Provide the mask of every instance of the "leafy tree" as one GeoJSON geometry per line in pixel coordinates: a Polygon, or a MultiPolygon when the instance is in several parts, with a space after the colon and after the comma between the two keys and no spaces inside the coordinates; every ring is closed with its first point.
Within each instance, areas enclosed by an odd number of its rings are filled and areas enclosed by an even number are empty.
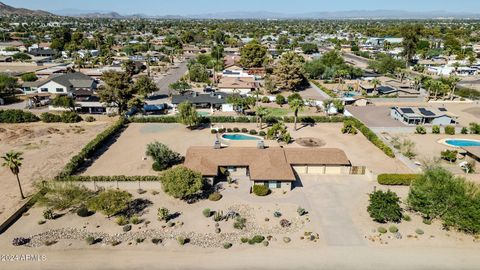
{"type": "Polygon", "coordinates": [[[305,105],[304,102],[305,101],[301,98],[296,98],[292,99],[289,99],[289,101],[288,103],[291,109],[294,110],[294,129],[297,130],[297,125],[298,115],[299,111],[303,109],[305,105]]]}
{"type": "Polygon", "coordinates": [[[144,97],[148,96],[148,95],[158,91],[158,88],[154,81],[149,77],[147,76],[140,76],[136,81],[133,87],[135,93],[143,96],[144,97]]]}
{"type": "Polygon", "coordinates": [[[36,73],[26,73],[21,76],[22,81],[27,82],[32,82],[38,80],[38,77],[34,74],[36,73]]]}
{"type": "Polygon", "coordinates": [[[128,108],[128,104],[129,100],[133,98],[134,90],[131,86],[132,82],[131,78],[128,73],[123,72],[109,71],[102,74],[102,81],[104,81],[106,85],[101,86],[98,92],[101,102],[109,104],[115,104],[118,108],[119,114],[121,114],[128,108]]]}
{"type": "Polygon", "coordinates": [[[32,58],[31,56],[25,53],[19,52],[17,53],[15,53],[12,57],[14,60],[21,61],[31,60],[32,58]]]}
{"type": "Polygon", "coordinates": [[[87,204],[89,209],[95,211],[99,211],[103,213],[109,217],[113,216],[127,209],[128,206],[131,201],[132,195],[125,191],[116,190],[110,189],[111,190],[102,191],[96,196],[89,200],[87,204]]]}
{"type": "Polygon", "coordinates": [[[168,146],[157,141],[154,142],[147,145],[146,155],[151,157],[154,161],[153,167],[155,171],[159,171],[164,170],[176,164],[181,161],[181,157],[179,153],[175,152],[168,148],[168,146]]]}
{"type": "Polygon", "coordinates": [[[400,222],[402,217],[402,210],[400,206],[400,200],[396,193],[389,190],[385,192],[381,190],[379,190],[370,194],[369,205],[367,209],[368,212],[374,221],[382,223],[391,222],[400,222]]]}
{"type": "Polygon", "coordinates": [[[301,45],[302,51],[306,54],[312,54],[317,53],[319,52],[317,44],[313,43],[304,43],[301,45]]]}
{"type": "Polygon", "coordinates": [[[248,68],[262,67],[266,59],[267,49],[267,48],[261,45],[258,41],[254,40],[253,41],[247,44],[243,47],[241,48],[240,53],[241,56],[240,63],[243,67],[248,68]]]}
{"type": "Polygon", "coordinates": [[[7,167],[11,172],[16,177],[20,193],[22,199],[26,199],[25,198],[19,178],[20,167],[22,166],[23,155],[21,152],[11,151],[2,156],[3,161],[2,166],[3,167],[7,167]]]}
{"type": "Polygon", "coordinates": [[[402,68],[405,67],[405,63],[401,60],[397,60],[390,56],[385,54],[379,54],[376,60],[370,60],[368,63],[368,67],[380,73],[385,74],[394,74],[398,68],[402,68]]]}
{"type": "Polygon", "coordinates": [[[165,171],[160,178],[164,192],[178,199],[185,199],[201,191],[204,185],[204,181],[201,174],[197,172],[191,170],[183,166],[178,166],[165,171]]]}
{"type": "Polygon", "coordinates": [[[73,112],[73,111],[77,110],[75,108],[75,102],[73,98],[69,96],[65,95],[56,95],[51,102],[51,105],[55,107],[59,107],[63,108],[68,109],[73,112]]]}
{"type": "Polygon", "coordinates": [[[274,93],[276,90],[276,86],[270,74],[267,74],[264,79],[264,88],[267,93],[274,93]]]}
{"type": "Polygon", "coordinates": [[[171,89],[177,91],[181,94],[185,93],[186,91],[187,90],[192,88],[191,85],[184,81],[177,81],[177,82],[170,84],[169,87],[171,89]]]}
{"type": "Polygon", "coordinates": [[[165,38],[164,42],[166,46],[173,48],[177,50],[181,50],[183,47],[181,40],[177,37],[172,35],[170,35],[165,38]]]}
{"type": "Polygon", "coordinates": [[[278,94],[275,99],[276,104],[280,105],[281,107],[284,103],[285,104],[286,101],[284,96],[280,94],[278,94]]]}
{"type": "Polygon", "coordinates": [[[178,116],[181,123],[185,125],[189,128],[196,126],[199,122],[199,117],[194,105],[187,101],[183,102],[178,105],[178,116]]]}
{"type": "Polygon", "coordinates": [[[232,104],[236,109],[237,110],[243,113],[246,110],[252,107],[256,104],[256,98],[252,96],[246,97],[242,97],[239,93],[235,93],[227,97],[227,103],[232,104]]]}
{"type": "Polygon", "coordinates": [[[288,52],[283,54],[280,60],[275,67],[274,74],[276,79],[276,83],[280,89],[289,90],[295,90],[300,88],[305,81],[303,65],[303,59],[294,52],[288,52]]]}
{"type": "Polygon", "coordinates": [[[401,34],[403,38],[402,44],[403,48],[403,53],[405,57],[407,63],[408,63],[412,60],[416,53],[417,48],[421,38],[423,29],[421,25],[417,24],[415,25],[405,25],[401,30],[401,34]]]}
{"type": "Polygon", "coordinates": [[[9,97],[14,95],[16,90],[18,86],[17,81],[17,79],[9,76],[8,75],[0,74],[0,98],[4,98],[9,97]]]}
{"type": "Polygon", "coordinates": [[[191,81],[196,82],[208,82],[209,76],[208,71],[205,67],[205,66],[199,63],[195,63],[189,67],[189,77],[191,81]]]}

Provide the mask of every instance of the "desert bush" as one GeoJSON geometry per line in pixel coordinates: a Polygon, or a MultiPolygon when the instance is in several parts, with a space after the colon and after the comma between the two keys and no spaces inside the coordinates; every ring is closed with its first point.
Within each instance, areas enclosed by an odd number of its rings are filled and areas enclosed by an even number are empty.
{"type": "Polygon", "coordinates": [[[87,217],[92,215],[94,213],[90,211],[89,212],[88,208],[82,205],[82,206],[79,207],[76,212],[79,217],[87,217]]]}
{"type": "Polygon", "coordinates": [[[125,232],[129,232],[132,228],[132,226],[130,225],[127,225],[123,226],[122,230],[125,232]]]}
{"type": "Polygon", "coordinates": [[[216,134],[219,132],[215,129],[211,129],[211,134],[216,134]]]}
{"type": "Polygon", "coordinates": [[[261,235],[256,235],[250,239],[253,243],[258,243],[256,244],[262,243],[265,239],[265,237],[261,235]]]}
{"type": "Polygon", "coordinates": [[[164,171],[160,178],[164,192],[178,199],[185,199],[189,196],[193,195],[201,191],[204,185],[204,180],[201,174],[197,172],[191,170],[183,166],[178,166],[164,171]]]}
{"type": "Polygon", "coordinates": [[[240,241],[242,242],[240,243],[246,243],[250,240],[246,237],[241,237],[240,241]]]}
{"type": "Polygon", "coordinates": [[[461,134],[468,134],[468,128],[464,127],[461,129],[461,134]]]}
{"type": "Polygon", "coordinates": [[[72,183],[68,183],[48,182],[43,185],[44,194],[38,198],[38,204],[45,207],[56,210],[66,210],[66,209],[78,207],[82,205],[95,195],[91,190],[90,190],[82,186],[76,185],[72,183]]]}
{"type": "Polygon", "coordinates": [[[473,123],[473,122],[469,124],[469,129],[471,134],[476,134],[476,135],[480,134],[480,124],[476,123],[473,123]]]}
{"type": "Polygon", "coordinates": [[[455,127],[450,125],[447,126],[446,125],[444,129],[445,133],[445,134],[450,135],[454,135],[455,133],[455,127]]]}
{"type": "Polygon", "coordinates": [[[432,133],[435,134],[440,134],[440,127],[437,125],[433,125],[432,128],[432,133]]]}
{"type": "Polygon", "coordinates": [[[412,183],[411,182],[418,178],[421,175],[417,174],[379,174],[377,178],[378,183],[382,185],[395,185],[408,186],[412,183]]]}
{"type": "Polygon", "coordinates": [[[160,220],[166,221],[168,222],[170,218],[171,214],[170,216],[170,212],[167,208],[163,207],[160,207],[162,208],[159,208],[157,213],[159,221],[160,220]]]}
{"type": "Polygon", "coordinates": [[[180,236],[176,238],[178,239],[177,240],[180,245],[185,245],[188,241],[188,239],[186,237],[180,236]]]}
{"type": "Polygon", "coordinates": [[[79,122],[83,120],[81,116],[75,112],[67,111],[66,112],[62,112],[60,116],[61,118],[61,122],[66,123],[75,123],[79,122]]]}
{"type": "Polygon", "coordinates": [[[161,242],[162,244],[162,239],[158,238],[154,238],[150,240],[152,241],[151,242],[156,245],[160,244],[161,242]]]}
{"type": "Polygon", "coordinates": [[[157,141],[154,142],[147,145],[146,155],[152,158],[154,163],[153,169],[157,171],[161,171],[166,169],[180,162],[182,159],[179,153],[175,152],[168,148],[168,146],[157,141]]]}
{"type": "Polygon", "coordinates": [[[447,149],[441,152],[441,158],[452,163],[456,161],[457,159],[458,151],[454,150],[451,150],[447,149]]]}
{"type": "Polygon", "coordinates": [[[119,213],[125,210],[128,206],[131,201],[132,195],[125,191],[115,190],[111,189],[111,190],[102,191],[97,195],[88,201],[88,208],[97,211],[101,212],[110,217],[119,213]]]}
{"type": "Polygon", "coordinates": [[[53,123],[62,122],[61,116],[60,115],[47,112],[45,112],[40,115],[40,117],[41,121],[47,123],[53,123]]]}
{"type": "Polygon", "coordinates": [[[260,131],[258,134],[259,136],[264,137],[266,136],[266,133],[264,131],[260,131]]]}
{"type": "Polygon", "coordinates": [[[344,123],[344,124],[341,131],[344,134],[349,134],[356,135],[357,133],[357,131],[352,120],[346,120],[344,123]]]}
{"type": "Polygon", "coordinates": [[[378,227],[377,231],[382,234],[383,234],[387,233],[387,229],[381,226],[382,227],[378,227]]]}
{"type": "Polygon", "coordinates": [[[417,126],[416,128],[416,132],[414,133],[418,134],[422,134],[423,135],[427,133],[426,128],[423,126],[417,126]]]}
{"type": "Polygon", "coordinates": [[[274,217],[278,218],[282,216],[281,212],[277,211],[276,210],[273,214],[274,217]]]}
{"type": "Polygon", "coordinates": [[[223,244],[224,249],[228,249],[232,247],[233,246],[232,243],[227,243],[229,242],[223,244]]]}
{"type": "Polygon", "coordinates": [[[207,218],[211,217],[212,213],[213,212],[209,209],[211,208],[205,208],[202,212],[202,214],[205,215],[203,216],[207,218]]]}
{"type": "Polygon", "coordinates": [[[223,196],[218,192],[215,192],[211,193],[208,197],[209,200],[212,201],[219,201],[223,196]]]}
{"type": "Polygon", "coordinates": [[[133,215],[130,219],[130,223],[134,224],[135,225],[140,224],[142,221],[139,216],[135,215],[133,215]]]}
{"type": "Polygon", "coordinates": [[[425,234],[423,233],[425,232],[421,229],[416,229],[415,233],[416,231],[416,234],[421,235],[425,234]]]}
{"type": "Polygon", "coordinates": [[[397,227],[393,225],[389,227],[389,232],[392,233],[397,233],[399,231],[397,227]]]}
{"type": "Polygon", "coordinates": [[[291,223],[291,222],[286,219],[282,219],[281,221],[280,219],[280,226],[283,228],[290,227],[291,223]]]}
{"type": "Polygon", "coordinates": [[[40,120],[37,116],[30,112],[16,109],[9,109],[7,110],[0,110],[0,123],[23,123],[36,122],[40,120]]]}
{"type": "Polygon", "coordinates": [[[96,243],[96,239],[92,236],[87,236],[85,239],[85,240],[88,245],[92,245],[96,243]]]}
{"type": "Polygon", "coordinates": [[[42,225],[46,223],[46,220],[40,220],[37,222],[38,225],[42,225]]]}
{"type": "Polygon", "coordinates": [[[253,185],[253,193],[258,196],[266,196],[270,193],[270,189],[267,186],[263,185],[253,185]]]}
{"type": "Polygon", "coordinates": [[[270,103],[270,99],[268,97],[264,96],[263,98],[262,96],[261,102],[264,103],[270,103]]]}
{"type": "Polygon", "coordinates": [[[407,214],[404,214],[403,216],[403,220],[408,222],[411,221],[411,217],[407,214]]]}
{"type": "Polygon", "coordinates": [[[116,224],[120,226],[123,226],[128,224],[129,222],[129,221],[126,217],[122,215],[123,216],[118,216],[115,221],[116,224]]]}
{"type": "Polygon", "coordinates": [[[248,133],[248,129],[246,128],[242,128],[241,131],[243,133],[248,133]]]}
{"type": "Polygon", "coordinates": [[[226,130],[228,133],[232,133],[233,131],[233,129],[232,128],[227,128],[226,130]]]}
{"type": "Polygon", "coordinates": [[[233,226],[235,229],[239,229],[241,230],[245,228],[246,226],[246,219],[241,217],[237,217],[234,222],[233,226]]]}
{"type": "Polygon", "coordinates": [[[286,103],[286,100],[284,96],[280,94],[278,94],[275,99],[276,104],[280,105],[280,106],[286,103]]]}
{"type": "Polygon", "coordinates": [[[257,131],[253,129],[249,131],[249,134],[252,135],[256,135],[257,133],[257,131]]]}
{"type": "Polygon", "coordinates": [[[400,222],[402,217],[402,210],[400,206],[400,200],[396,193],[389,191],[384,192],[384,191],[379,190],[370,194],[369,205],[367,210],[371,217],[374,221],[382,223],[391,222],[400,222]]]}
{"type": "Polygon", "coordinates": [[[55,214],[52,209],[47,209],[43,211],[43,218],[47,220],[53,220],[55,218],[55,214]]]}
{"type": "Polygon", "coordinates": [[[85,119],[86,122],[95,122],[96,120],[96,118],[92,116],[87,116],[85,119]]]}
{"type": "Polygon", "coordinates": [[[307,212],[304,208],[300,207],[298,207],[297,210],[297,212],[299,216],[303,216],[303,215],[307,214],[307,212]]]}

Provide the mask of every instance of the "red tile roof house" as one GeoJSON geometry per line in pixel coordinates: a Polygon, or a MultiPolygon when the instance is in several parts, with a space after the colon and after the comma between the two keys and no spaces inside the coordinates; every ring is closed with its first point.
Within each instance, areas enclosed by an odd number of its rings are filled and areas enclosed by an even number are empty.
{"type": "Polygon", "coordinates": [[[264,149],[253,147],[230,147],[218,149],[211,147],[190,147],[187,151],[184,165],[192,170],[200,172],[204,177],[212,181],[216,176],[220,176],[220,168],[224,168],[234,175],[249,176],[252,185],[265,185],[272,189],[278,189],[284,191],[288,191],[292,189],[292,183],[297,180],[296,174],[307,174],[320,175],[324,174],[333,175],[348,175],[351,171],[351,164],[343,150],[332,148],[287,148],[273,147],[264,149]]]}

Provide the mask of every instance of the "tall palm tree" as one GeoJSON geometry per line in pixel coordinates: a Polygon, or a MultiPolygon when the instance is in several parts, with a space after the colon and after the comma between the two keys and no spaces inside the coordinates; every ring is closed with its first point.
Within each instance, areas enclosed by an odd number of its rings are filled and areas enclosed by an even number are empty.
{"type": "Polygon", "coordinates": [[[381,83],[379,79],[376,78],[371,81],[371,82],[374,88],[374,92],[376,92],[377,88],[381,83]]]}
{"type": "Polygon", "coordinates": [[[269,113],[268,109],[266,107],[258,106],[257,108],[256,106],[255,112],[257,116],[259,123],[260,130],[261,129],[263,129],[263,118],[267,116],[269,113]]]}
{"type": "Polygon", "coordinates": [[[16,176],[18,185],[19,186],[20,194],[22,199],[25,199],[19,178],[18,174],[19,174],[22,163],[23,158],[21,152],[11,151],[2,156],[2,158],[4,161],[2,165],[4,167],[8,167],[12,173],[16,176]]]}
{"type": "Polygon", "coordinates": [[[452,76],[454,77],[450,77],[449,80],[451,89],[450,94],[450,100],[452,100],[454,99],[454,95],[457,88],[457,84],[462,80],[460,78],[456,77],[452,76]]]}
{"type": "Polygon", "coordinates": [[[288,102],[291,109],[294,110],[294,128],[295,132],[297,130],[297,126],[298,112],[303,109],[304,105],[304,103],[303,99],[297,98],[295,99],[293,99],[288,102]]]}

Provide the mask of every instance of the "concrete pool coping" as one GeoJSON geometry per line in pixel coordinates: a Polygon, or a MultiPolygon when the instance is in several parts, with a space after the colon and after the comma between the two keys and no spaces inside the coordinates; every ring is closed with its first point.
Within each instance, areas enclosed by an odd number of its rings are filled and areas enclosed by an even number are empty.
{"type": "Polygon", "coordinates": [[[446,138],[444,139],[443,139],[436,141],[440,144],[454,148],[462,148],[462,146],[458,146],[452,145],[448,143],[446,142],[452,140],[470,141],[476,142],[480,143],[480,140],[472,139],[454,138],[446,138]]]}
{"type": "Polygon", "coordinates": [[[224,133],[220,136],[222,140],[229,141],[252,141],[265,140],[264,138],[259,136],[253,135],[251,135],[247,133],[224,133]],[[224,137],[224,135],[240,135],[250,137],[258,139],[256,140],[235,140],[229,139],[224,137]]]}

